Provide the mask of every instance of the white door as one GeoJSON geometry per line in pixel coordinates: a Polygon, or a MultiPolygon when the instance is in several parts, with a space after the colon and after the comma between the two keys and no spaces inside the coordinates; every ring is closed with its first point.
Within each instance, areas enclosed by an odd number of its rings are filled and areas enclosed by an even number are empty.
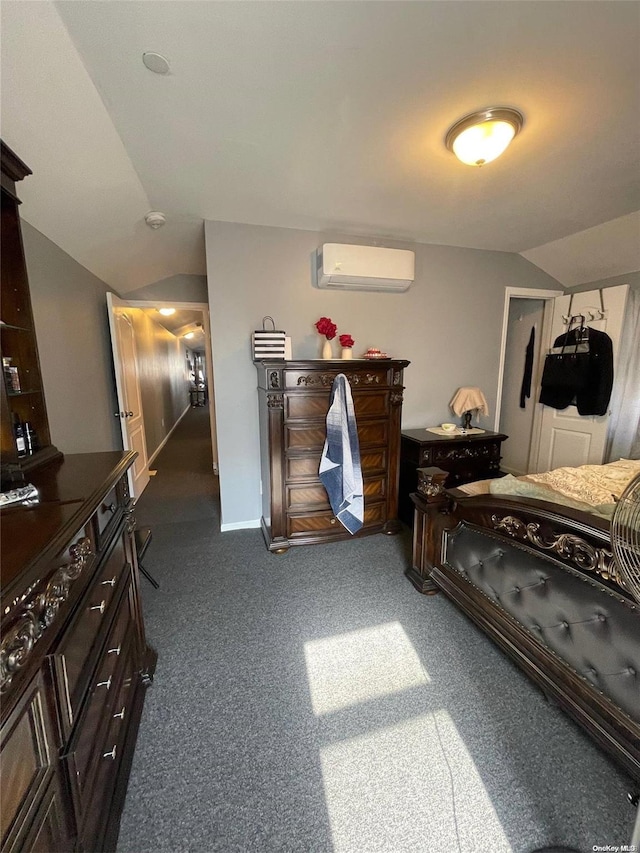
{"type": "Polygon", "coordinates": [[[107,300],[118,404],[119,410],[116,414],[120,422],[124,449],[136,451],[138,455],[128,473],[131,496],[135,499],[139,497],[149,481],[147,452],[138,371],[135,336],[132,319],[123,302],[111,293],[107,293],[107,300]]]}
{"type": "MultiPolygon", "coordinates": [[[[559,467],[603,463],[610,412],[602,416],[581,416],[573,404],[563,410],[557,410],[547,406],[542,406],[541,430],[538,456],[534,471],[543,472],[559,467]]],[[[573,294],[571,305],[571,315],[583,314],[587,325],[606,333],[612,338],[614,363],[614,383],[628,285],[602,289],[606,317],[600,319],[600,295],[598,290],[573,294]]],[[[568,329],[562,318],[568,314],[571,295],[565,295],[554,299],[551,341],[568,329]]]]}

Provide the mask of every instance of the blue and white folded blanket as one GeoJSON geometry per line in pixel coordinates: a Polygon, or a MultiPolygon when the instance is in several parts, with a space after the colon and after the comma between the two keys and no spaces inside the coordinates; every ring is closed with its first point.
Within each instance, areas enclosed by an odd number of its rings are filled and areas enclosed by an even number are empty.
{"type": "Polygon", "coordinates": [[[319,469],[319,477],[327,492],[332,509],[336,517],[351,534],[355,534],[363,525],[364,511],[363,485],[357,427],[350,385],[344,374],[338,374],[333,382],[330,405],[326,420],[326,437],[319,469]]]}

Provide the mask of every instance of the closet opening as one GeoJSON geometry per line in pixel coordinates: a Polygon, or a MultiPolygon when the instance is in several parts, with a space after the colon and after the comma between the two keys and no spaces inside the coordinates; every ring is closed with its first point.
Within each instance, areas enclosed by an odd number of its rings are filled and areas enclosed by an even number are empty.
{"type": "Polygon", "coordinates": [[[502,445],[501,470],[518,477],[537,470],[540,440],[542,405],[538,403],[541,374],[545,354],[550,345],[551,327],[555,297],[562,295],[564,291],[544,290],[529,290],[518,288],[506,288],[504,309],[496,410],[494,430],[510,436],[502,445]]]}

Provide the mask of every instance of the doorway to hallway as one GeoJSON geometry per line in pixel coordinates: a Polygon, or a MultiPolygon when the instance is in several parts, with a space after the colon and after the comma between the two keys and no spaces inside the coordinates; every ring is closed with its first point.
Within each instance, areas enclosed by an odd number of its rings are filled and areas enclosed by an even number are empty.
{"type": "Polygon", "coordinates": [[[208,405],[199,407],[190,407],[183,417],[154,461],[154,475],[136,505],[136,519],[138,524],[151,527],[155,540],[158,525],[207,521],[219,525],[219,480],[213,470],[208,405]]]}

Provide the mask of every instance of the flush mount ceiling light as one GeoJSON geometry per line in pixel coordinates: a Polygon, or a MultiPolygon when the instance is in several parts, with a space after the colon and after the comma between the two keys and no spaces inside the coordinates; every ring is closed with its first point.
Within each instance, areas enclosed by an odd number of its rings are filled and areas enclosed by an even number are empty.
{"type": "Polygon", "coordinates": [[[481,166],[494,160],[502,154],[524,125],[524,116],[514,108],[500,107],[498,108],[488,108],[466,116],[454,124],[446,134],[445,145],[451,151],[465,164],[481,166]]]}
{"type": "Polygon", "coordinates": [[[158,53],[149,51],[151,52],[144,52],[142,56],[142,61],[147,69],[155,73],[163,75],[169,73],[170,67],[169,61],[165,57],[158,53]]]}
{"type": "Polygon", "coordinates": [[[194,332],[190,332],[186,334],[185,333],[184,338],[188,339],[192,339],[193,338],[195,333],[194,332]]]}
{"type": "Polygon", "coordinates": [[[166,307],[168,308],[162,308],[158,309],[159,313],[164,316],[170,316],[174,314],[176,310],[175,308],[170,308],[166,307]]]}

